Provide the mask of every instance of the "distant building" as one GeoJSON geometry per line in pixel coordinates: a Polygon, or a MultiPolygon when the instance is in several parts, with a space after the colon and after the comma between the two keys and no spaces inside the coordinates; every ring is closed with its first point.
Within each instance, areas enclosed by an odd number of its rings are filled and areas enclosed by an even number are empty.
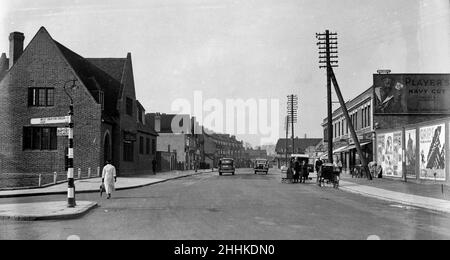
{"type": "Polygon", "coordinates": [[[283,138],[278,140],[275,150],[276,150],[277,156],[276,158],[278,167],[280,167],[286,164],[286,160],[285,159],[287,154],[289,160],[290,155],[295,154],[307,154],[311,147],[316,147],[321,141],[322,143],[322,138],[298,138],[298,137],[294,139],[295,151],[293,148],[292,143],[292,139],[287,139],[283,138]]]}

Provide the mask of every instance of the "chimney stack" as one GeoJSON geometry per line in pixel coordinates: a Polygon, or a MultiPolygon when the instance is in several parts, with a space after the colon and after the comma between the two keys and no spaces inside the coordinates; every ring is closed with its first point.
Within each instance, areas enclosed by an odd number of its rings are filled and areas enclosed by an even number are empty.
{"type": "Polygon", "coordinates": [[[9,37],[10,45],[9,69],[10,68],[14,65],[17,60],[22,54],[23,53],[24,41],[25,38],[23,33],[19,32],[12,32],[9,37]]]}

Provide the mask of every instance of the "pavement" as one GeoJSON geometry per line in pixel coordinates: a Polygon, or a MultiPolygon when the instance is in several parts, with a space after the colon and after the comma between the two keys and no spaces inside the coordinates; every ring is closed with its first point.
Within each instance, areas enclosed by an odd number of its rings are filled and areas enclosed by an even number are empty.
{"type": "Polygon", "coordinates": [[[87,213],[91,209],[97,206],[97,202],[83,201],[77,201],[75,207],[71,208],[67,207],[67,202],[56,201],[58,202],[25,203],[17,204],[6,204],[0,206],[0,219],[8,219],[22,221],[51,220],[70,219],[79,217],[87,213]]]}
{"type": "MultiPolygon", "coordinates": [[[[85,201],[77,201],[76,207],[72,208],[67,208],[67,201],[58,201],[54,202],[42,202],[26,203],[0,204],[0,219],[8,219],[24,221],[63,219],[76,218],[85,214],[96,206],[97,202],[85,201]]],[[[193,171],[174,171],[153,175],[118,177],[115,186],[116,191],[143,187],[172,180],[209,172],[212,170],[198,170],[197,172],[193,171]]],[[[43,188],[16,190],[8,190],[0,191],[0,198],[30,197],[39,196],[63,194],[67,194],[67,183],[63,183],[43,188]]],[[[76,193],[88,193],[99,192],[99,188],[101,183],[101,178],[93,178],[89,179],[75,180],[76,193]]]]}
{"type": "MultiPolygon", "coordinates": [[[[340,190],[357,194],[364,196],[378,199],[396,203],[406,206],[418,207],[439,212],[450,213],[450,189],[448,186],[436,183],[418,183],[411,181],[405,182],[399,179],[381,178],[382,179],[375,178],[370,181],[365,178],[352,178],[348,173],[343,173],[340,180],[339,187],[340,190]]],[[[315,173],[311,173],[309,177],[315,179],[317,175],[315,173]]]]}
{"type": "Polygon", "coordinates": [[[351,178],[348,174],[343,174],[341,177],[339,188],[344,191],[355,193],[360,195],[397,203],[408,206],[424,208],[429,210],[447,213],[450,213],[450,191],[448,186],[440,184],[423,184],[412,182],[405,182],[398,180],[383,178],[381,179],[375,178],[371,181],[361,178],[351,178]]]}

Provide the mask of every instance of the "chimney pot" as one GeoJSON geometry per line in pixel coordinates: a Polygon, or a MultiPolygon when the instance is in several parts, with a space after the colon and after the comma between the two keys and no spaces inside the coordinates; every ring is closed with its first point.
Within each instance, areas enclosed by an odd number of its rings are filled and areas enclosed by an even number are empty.
{"type": "Polygon", "coordinates": [[[9,37],[10,46],[10,50],[9,67],[10,68],[14,65],[17,60],[22,54],[23,53],[24,41],[25,37],[23,33],[19,32],[12,32],[9,37]]]}

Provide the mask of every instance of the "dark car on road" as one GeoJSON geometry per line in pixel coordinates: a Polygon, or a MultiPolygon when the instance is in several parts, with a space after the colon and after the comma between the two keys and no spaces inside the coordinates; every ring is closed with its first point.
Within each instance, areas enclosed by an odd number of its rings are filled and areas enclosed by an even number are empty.
{"type": "Polygon", "coordinates": [[[235,171],[234,160],[230,158],[224,158],[219,160],[219,173],[220,177],[223,173],[231,173],[233,176],[235,173],[235,171]]]}
{"type": "Polygon", "coordinates": [[[258,172],[262,172],[268,174],[269,168],[269,163],[267,159],[256,159],[254,163],[254,171],[256,175],[258,172]]]}

